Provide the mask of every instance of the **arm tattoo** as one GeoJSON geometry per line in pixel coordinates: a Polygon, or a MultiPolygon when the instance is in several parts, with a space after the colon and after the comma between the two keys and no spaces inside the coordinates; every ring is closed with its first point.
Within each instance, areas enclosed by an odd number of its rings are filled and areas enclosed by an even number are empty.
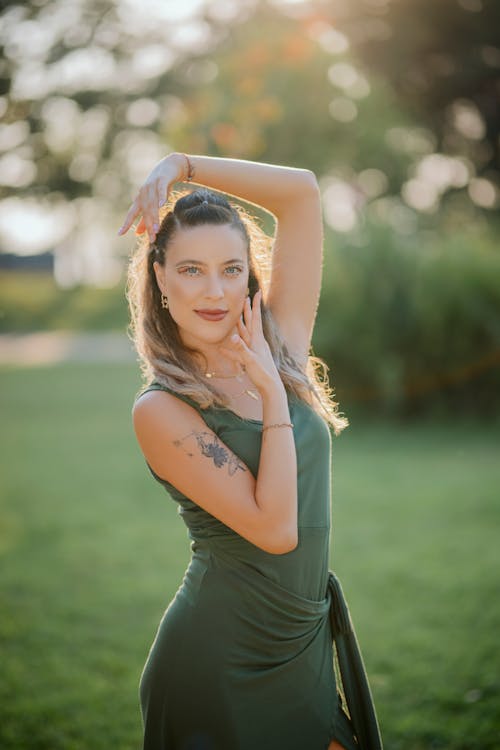
{"type": "Polygon", "coordinates": [[[212,459],[217,468],[222,468],[226,463],[230,476],[234,475],[238,469],[246,472],[246,467],[242,464],[236,456],[231,454],[227,448],[219,442],[217,437],[208,432],[194,430],[182,438],[174,441],[174,445],[186,451],[191,458],[194,454],[187,448],[182,443],[189,438],[194,436],[202,455],[212,459]]]}

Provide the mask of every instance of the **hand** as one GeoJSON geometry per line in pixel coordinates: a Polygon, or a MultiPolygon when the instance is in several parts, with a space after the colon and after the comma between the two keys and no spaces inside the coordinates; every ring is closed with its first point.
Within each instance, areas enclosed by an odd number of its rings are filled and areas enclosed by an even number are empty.
{"type": "Polygon", "coordinates": [[[273,359],[269,345],[264,336],[262,326],[261,307],[262,293],[259,289],[254,296],[252,306],[248,296],[245,301],[243,311],[244,320],[240,319],[238,323],[238,334],[233,334],[228,344],[219,346],[219,351],[230,360],[239,364],[243,367],[252,381],[259,391],[264,390],[271,383],[281,382],[280,376],[273,359]]]}
{"type": "Polygon", "coordinates": [[[125,234],[138,216],[142,216],[135,230],[135,234],[142,234],[146,229],[151,242],[154,240],[159,228],[159,208],[166,203],[170,189],[173,183],[183,178],[185,167],[184,159],[181,154],[172,153],[160,161],[153,169],[140,189],[129,209],[122,226],[118,232],[119,236],[125,234]]]}

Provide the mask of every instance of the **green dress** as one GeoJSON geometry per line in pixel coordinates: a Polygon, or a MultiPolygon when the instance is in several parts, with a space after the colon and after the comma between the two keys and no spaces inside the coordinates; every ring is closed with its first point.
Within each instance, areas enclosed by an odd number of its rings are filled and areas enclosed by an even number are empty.
{"type": "MultiPolygon", "coordinates": [[[[296,448],[298,477],[298,546],[293,551],[280,555],[268,553],[248,542],[151,471],[178,505],[178,511],[186,525],[191,542],[192,557],[181,584],[160,623],[141,678],[140,695],[144,732],[144,750],[325,750],[334,738],[348,750],[359,750],[351,722],[343,710],[335,678],[329,576],[331,441],[329,427],[311,407],[289,394],[288,398],[296,448]]],[[[140,393],[160,389],[167,390],[196,408],[210,429],[257,475],[260,454],[262,421],[242,417],[220,406],[203,409],[193,400],[155,382],[140,393]]]]}

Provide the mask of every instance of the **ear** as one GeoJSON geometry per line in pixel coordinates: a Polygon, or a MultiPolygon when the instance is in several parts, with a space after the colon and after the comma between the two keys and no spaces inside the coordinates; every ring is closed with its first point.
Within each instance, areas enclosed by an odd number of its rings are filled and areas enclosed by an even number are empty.
{"type": "Polygon", "coordinates": [[[164,287],[165,281],[165,269],[158,261],[154,261],[153,266],[156,278],[157,283],[159,288],[162,293],[165,293],[164,287]]]}

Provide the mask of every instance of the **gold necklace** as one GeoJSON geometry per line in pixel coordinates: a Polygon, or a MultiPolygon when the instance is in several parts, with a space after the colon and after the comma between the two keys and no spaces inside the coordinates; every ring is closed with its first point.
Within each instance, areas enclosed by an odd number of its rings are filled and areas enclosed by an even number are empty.
{"type": "Polygon", "coordinates": [[[253,399],[257,401],[259,400],[259,396],[256,392],[249,389],[244,389],[242,392],[237,394],[231,395],[229,397],[234,399],[235,398],[242,395],[247,395],[253,399]]]}
{"type": "MultiPolygon", "coordinates": [[[[230,375],[226,375],[218,374],[214,372],[206,372],[204,376],[208,378],[235,379],[239,381],[237,382],[241,382],[242,378],[242,372],[236,374],[230,375]]],[[[255,400],[259,400],[259,396],[256,392],[251,390],[248,388],[237,394],[227,394],[229,398],[236,398],[243,395],[247,395],[255,400]]]]}
{"type": "Polygon", "coordinates": [[[226,375],[218,374],[214,372],[205,372],[205,377],[209,378],[213,378],[213,377],[225,379],[231,378],[235,378],[239,380],[241,380],[242,374],[242,372],[235,374],[230,375],[226,375]]]}

